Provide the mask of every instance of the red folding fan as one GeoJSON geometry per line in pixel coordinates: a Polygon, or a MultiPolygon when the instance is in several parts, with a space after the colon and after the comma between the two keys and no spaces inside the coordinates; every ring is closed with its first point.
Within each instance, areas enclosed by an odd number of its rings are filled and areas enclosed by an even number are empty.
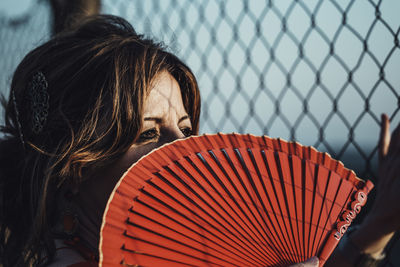
{"type": "Polygon", "coordinates": [[[366,201],[367,195],[374,185],[369,181],[365,182],[355,176],[354,172],[343,167],[342,163],[331,158],[328,154],[319,152],[313,148],[302,146],[298,143],[250,135],[230,134],[218,134],[193,137],[173,142],[153,151],[133,165],[121,178],[110,197],[104,214],[100,244],[100,266],[179,266],[282,266],[304,261],[315,255],[319,257],[321,267],[337,245],[341,237],[366,201]]]}

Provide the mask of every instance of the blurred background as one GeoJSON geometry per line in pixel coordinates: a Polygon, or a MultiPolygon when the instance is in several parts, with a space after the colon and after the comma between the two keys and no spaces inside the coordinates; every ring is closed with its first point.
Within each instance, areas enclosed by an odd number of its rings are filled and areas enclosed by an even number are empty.
{"type": "MultiPolygon", "coordinates": [[[[400,95],[400,0],[298,0],[260,1],[176,0],[151,1],[115,0],[0,0],[0,85],[1,93],[8,96],[13,71],[26,53],[46,40],[67,25],[71,14],[82,16],[99,12],[118,15],[130,21],[137,31],[166,44],[170,50],[181,57],[192,69],[197,77],[202,95],[201,133],[234,132],[261,134],[297,141],[305,145],[311,145],[344,162],[345,166],[355,170],[359,177],[375,180],[380,115],[385,112],[391,119],[393,127],[399,123],[400,95]]],[[[400,243],[397,235],[388,248],[388,257],[382,266],[400,266],[400,243]]]]}

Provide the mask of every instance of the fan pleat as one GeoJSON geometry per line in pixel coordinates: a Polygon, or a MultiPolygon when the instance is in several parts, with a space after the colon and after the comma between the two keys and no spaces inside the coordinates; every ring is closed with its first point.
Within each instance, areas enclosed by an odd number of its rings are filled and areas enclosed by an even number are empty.
{"type": "Polygon", "coordinates": [[[109,266],[114,265],[112,266],[117,266],[138,267],[138,266],[143,267],[166,266],[188,267],[189,266],[196,267],[200,265],[191,263],[179,261],[178,259],[168,259],[160,257],[146,253],[138,253],[134,251],[124,250],[128,252],[123,260],[118,264],[112,264],[107,262],[103,262],[104,265],[109,266]]]}
{"type": "MultiPolygon", "coordinates": [[[[256,170],[252,167],[253,162],[248,154],[251,149],[235,149],[235,152],[241,164],[241,166],[245,172],[247,179],[243,179],[247,182],[247,186],[250,192],[251,198],[253,200],[252,205],[257,208],[257,210],[260,214],[265,230],[267,227],[267,219],[265,215],[266,208],[262,209],[261,195],[256,186],[255,182],[260,180],[256,170]]],[[[292,251],[288,253],[294,253],[292,251]]],[[[294,255],[288,255],[291,257],[294,255]]],[[[258,188],[261,189],[259,185],[258,188]]],[[[282,252],[280,250],[280,255],[282,252]]]]}
{"type": "MultiPolygon", "coordinates": [[[[293,190],[292,191],[293,186],[292,179],[290,171],[291,165],[290,167],[288,155],[282,152],[275,152],[275,158],[278,168],[278,172],[281,182],[282,191],[284,198],[286,211],[286,215],[288,219],[290,228],[290,242],[293,247],[293,255],[295,255],[295,261],[300,261],[302,260],[298,257],[299,253],[299,242],[298,237],[296,234],[297,228],[297,224],[296,217],[294,217],[296,212],[295,207],[295,198],[293,190]]],[[[282,151],[288,151],[287,147],[282,151]]]]}
{"type": "MultiPolygon", "coordinates": [[[[212,188],[208,188],[206,184],[204,188],[199,181],[202,181],[202,177],[198,178],[193,177],[195,172],[189,169],[189,171],[185,169],[181,163],[177,162],[178,169],[175,165],[168,166],[170,170],[176,172],[176,177],[190,177],[190,179],[195,186],[197,186],[192,189],[196,191],[196,187],[199,188],[196,192],[202,200],[202,202],[221,216],[224,221],[227,215],[229,219],[230,217],[232,222],[238,224],[239,228],[244,230],[247,226],[244,224],[242,219],[235,213],[227,213],[232,207],[228,205],[224,205],[223,208],[220,203],[214,205],[210,205],[215,202],[214,198],[211,196],[210,192],[214,192],[212,188]]],[[[239,235],[243,236],[243,232],[239,235]]],[[[222,203],[223,205],[227,203],[222,203]]]]}
{"type": "Polygon", "coordinates": [[[322,234],[322,229],[319,227],[321,219],[323,220],[326,219],[326,215],[323,210],[328,182],[329,182],[329,173],[327,169],[320,165],[316,165],[316,170],[317,176],[316,174],[315,193],[315,202],[313,212],[312,222],[316,222],[314,227],[313,236],[311,239],[311,250],[308,255],[316,255],[316,248],[315,244],[320,238],[322,234]]]}
{"type": "MultiPolygon", "coordinates": [[[[242,203],[247,206],[244,208],[246,208],[252,205],[249,200],[248,197],[249,193],[246,187],[242,188],[243,186],[243,182],[241,176],[234,167],[232,169],[232,166],[234,166],[232,162],[229,163],[229,164],[231,168],[229,169],[227,168],[228,172],[230,172],[230,173],[229,177],[234,179],[235,185],[235,191],[238,192],[239,197],[236,196],[235,199],[239,199],[239,203],[242,203]]],[[[250,210],[251,212],[249,216],[247,217],[254,216],[252,217],[257,216],[257,225],[259,226],[264,224],[260,224],[261,219],[260,214],[255,213],[255,210],[250,210]]],[[[265,231],[260,231],[264,238],[263,240],[265,243],[266,239],[266,236],[265,231]]],[[[224,151],[224,153],[229,153],[226,151],[224,151]]],[[[259,212],[258,209],[256,212],[259,212]]]]}
{"type": "Polygon", "coordinates": [[[156,208],[151,206],[147,203],[143,203],[139,198],[136,202],[141,204],[137,207],[138,212],[146,213],[146,215],[151,216],[156,220],[165,221],[165,224],[172,225],[177,225],[180,227],[177,229],[183,229],[185,234],[189,235],[194,234],[200,236],[200,240],[204,241],[204,242],[208,241],[212,243],[216,244],[220,247],[233,254],[233,256],[237,255],[241,258],[245,259],[252,262],[257,262],[257,257],[253,257],[251,253],[247,253],[245,248],[241,247],[239,243],[239,247],[238,249],[237,244],[228,238],[221,237],[218,233],[216,235],[214,230],[208,228],[204,225],[200,224],[192,219],[184,216],[180,216],[180,214],[174,214],[174,218],[156,208]],[[152,216],[153,212],[156,215],[152,216]],[[169,224],[170,221],[173,224],[169,224]]]}
{"type": "MultiPolygon", "coordinates": [[[[350,223],[351,219],[345,218],[356,191],[364,190],[367,194],[372,187],[371,183],[360,180],[353,171],[346,169],[341,162],[331,158],[329,154],[318,152],[314,147],[304,147],[297,143],[261,136],[220,133],[216,135],[206,135],[175,142],[154,151],[132,166],[118,183],[111,196],[104,215],[100,247],[100,265],[107,266],[280,266],[303,261],[315,255],[319,255],[322,265],[338,243],[336,226],[342,219],[350,223]]],[[[345,231],[346,226],[338,231],[345,231]]]]}
{"type": "MultiPolygon", "coordinates": [[[[143,217],[132,214],[127,222],[127,228],[126,235],[135,240],[142,240],[141,242],[156,244],[161,244],[168,249],[173,248],[172,250],[185,255],[200,259],[205,259],[214,264],[223,266],[230,265],[243,265],[243,262],[233,261],[233,258],[220,253],[216,250],[212,249],[208,246],[200,243],[179,233],[180,232],[173,231],[161,224],[150,221],[143,217]]],[[[136,246],[138,242],[127,242],[125,245],[128,250],[132,246],[136,246]]],[[[158,251],[154,250],[154,255],[158,255],[158,251]]],[[[140,250],[137,246],[136,250],[140,250]]]]}
{"type": "MultiPolygon", "coordinates": [[[[249,173],[257,173],[257,177],[253,177],[254,187],[257,194],[257,199],[260,201],[257,205],[261,208],[262,206],[262,211],[264,212],[264,216],[267,229],[271,229],[275,228],[273,223],[274,221],[270,214],[274,214],[274,211],[270,204],[271,202],[267,193],[266,187],[264,183],[265,179],[271,179],[266,175],[261,173],[259,167],[262,164],[261,159],[261,155],[259,150],[253,150],[247,149],[248,156],[250,157],[252,164],[248,163],[249,168],[255,169],[249,173]]],[[[282,245],[280,253],[282,253],[284,245],[279,237],[273,235],[273,232],[269,231],[270,236],[272,236],[271,242],[282,245]]],[[[296,256],[297,252],[293,255],[296,256]]]]}
{"type": "MultiPolygon", "coordinates": [[[[226,216],[221,216],[221,214],[215,213],[213,208],[207,207],[207,205],[204,201],[199,198],[192,193],[196,192],[194,190],[190,192],[190,196],[187,197],[187,200],[192,201],[190,202],[194,201],[193,204],[197,206],[197,203],[201,203],[203,207],[205,207],[204,206],[208,208],[207,211],[203,211],[208,213],[207,214],[207,215],[215,220],[219,218],[221,219],[218,221],[220,225],[219,227],[221,227],[221,225],[228,225],[230,226],[229,231],[236,234],[236,229],[240,229],[242,228],[238,225],[232,224],[231,221],[233,220],[230,221],[226,219],[226,216]]],[[[201,209],[200,205],[195,207],[201,209]]],[[[239,233],[244,237],[247,237],[242,234],[244,233],[239,233]]],[[[176,175],[175,178],[179,178],[176,175]]],[[[161,172],[160,174],[157,175],[161,175],[161,172]]],[[[184,193],[181,194],[184,195],[184,193]]]]}
{"type": "MultiPolygon", "coordinates": [[[[295,198],[291,189],[293,186],[291,178],[290,167],[288,160],[287,152],[275,152],[274,154],[281,187],[282,197],[284,199],[285,209],[285,213],[284,214],[290,235],[289,236],[289,241],[293,248],[294,255],[296,255],[295,261],[301,260],[297,256],[299,253],[298,246],[296,246],[296,240],[298,241],[296,237],[294,229],[297,225],[295,216],[295,208],[294,204],[295,198]]],[[[282,151],[288,151],[287,147],[282,151]]]]}
{"type": "Polygon", "coordinates": [[[252,191],[251,178],[248,169],[238,168],[244,165],[239,161],[243,160],[239,150],[225,150],[225,154],[229,154],[232,156],[225,158],[229,160],[229,164],[235,174],[235,176],[237,183],[236,187],[241,189],[240,196],[248,211],[248,217],[253,219],[258,230],[261,234],[263,238],[262,242],[268,244],[268,240],[266,231],[265,226],[264,228],[265,223],[263,219],[263,215],[257,207],[258,206],[255,202],[255,195],[253,189],[252,191]]]}
{"type": "Polygon", "coordinates": [[[196,156],[191,157],[191,166],[196,166],[195,170],[196,169],[200,175],[200,177],[194,179],[203,180],[207,180],[207,182],[210,187],[209,192],[216,195],[220,201],[215,203],[219,203],[225,206],[224,210],[233,217],[233,221],[242,221],[244,228],[236,230],[245,231],[245,234],[241,235],[243,239],[242,242],[246,242],[247,246],[252,250],[259,255],[263,255],[264,248],[260,245],[259,239],[260,240],[259,234],[256,229],[253,222],[249,220],[247,214],[245,213],[245,209],[243,209],[242,202],[238,201],[238,197],[234,195],[235,191],[230,191],[222,190],[221,186],[218,180],[214,180],[215,176],[208,173],[208,169],[204,166],[200,172],[198,166],[202,167],[203,161],[196,156]],[[258,240],[258,242],[251,242],[254,240],[258,240]],[[210,177],[209,181],[206,177],[210,177]]]}
{"type": "MultiPolygon", "coordinates": [[[[324,199],[318,225],[320,225],[320,229],[317,231],[320,231],[320,235],[316,238],[317,243],[315,243],[315,252],[313,253],[318,253],[320,249],[321,243],[325,239],[327,235],[332,229],[330,219],[330,217],[336,196],[337,190],[340,180],[336,179],[331,171],[325,170],[328,172],[327,176],[326,189],[324,195],[324,199]],[[331,189],[335,188],[335,190],[331,189]]],[[[325,175],[323,167],[318,171],[321,176],[325,175]]]]}
{"type": "MultiPolygon", "coordinates": [[[[324,246],[325,250],[327,246],[326,244],[329,240],[330,236],[329,237],[330,232],[336,230],[332,228],[337,225],[336,224],[340,215],[345,208],[345,202],[349,199],[353,189],[350,183],[345,180],[341,179],[340,176],[332,172],[330,181],[334,181],[328,185],[336,190],[331,190],[334,194],[333,198],[331,202],[332,203],[331,208],[329,212],[325,230],[326,236],[323,241],[321,238],[319,246],[324,246]],[[332,186],[334,183],[335,187],[332,186]]],[[[326,259],[324,254],[323,256],[320,251],[319,256],[324,260],[326,259]]],[[[327,201],[329,204],[329,200],[327,196],[327,201]]],[[[328,191],[329,193],[329,188],[328,191]]],[[[332,249],[333,252],[333,248],[332,249]]]]}
{"type": "MultiPolygon", "coordinates": [[[[150,188],[147,192],[153,195],[157,194],[156,189],[163,192],[163,194],[158,194],[161,202],[165,203],[169,208],[173,207],[175,210],[180,212],[180,214],[183,214],[194,219],[207,227],[211,227],[217,231],[225,235],[226,237],[231,238],[236,242],[241,242],[248,246],[255,248],[258,255],[263,257],[263,253],[262,247],[260,247],[258,243],[251,242],[251,240],[246,239],[247,235],[242,235],[242,238],[238,238],[238,231],[230,225],[226,225],[215,217],[209,215],[202,210],[198,206],[194,206],[193,203],[179,195],[179,198],[173,197],[171,193],[166,192],[161,189],[161,185],[157,183],[158,181],[154,179],[151,184],[151,185],[155,186],[150,188]]],[[[214,192],[214,196],[218,196],[218,194],[214,192]]]]}
{"type": "Polygon", "coordinates": [[[289,221],[287,213],[284,213],[284,208],[282,208],[285,202],[282,191],[280,188],[280,182],[277,167],[275,162],[275,158],[274,151],[268,150],[264,150],[260,152],[265,163],[261,166],[264,167],[264,172],[268,174],[268,179],[265,180],[266,186],[266,193],[267,197],[270,196],[269,199],[271,201],[272,213],[277,223],[280,234],[280,237],[284,244],[286,248],[286,256],[294,262],[295,260],[291,252],[294,249],[288,244],[289,240],[289,221]]]}
{"type": "Polygon", "coordinates": [[[146,231],[143,232],[139,229],[137,227],[134,235],[130,235],[129,233],[125,233],[126,238],[125,240],[125,244],[121,249],[126,252],[124,255],[127,262],[129,263],[131,257],[134,257],[138,264],[142,264],[139,259],[142,254],[166,260],[171,262],[176,261],[186,264],[192,264],[195,266],[204,265],[205,263],[209,266],[225,266],[209,260],[208,260],[206,255],[197,251],[192,250],[185,246],[178,246],[177,242],[172,242],[168,239],[163,238],[158,234],[152,235],[146,231]],[[151,241],[149,239],[153,237],[151,241]]]}
{"type": "MultiPolygon", "coordinates": [[[[226,193],[222,193],[224,194],[222,198],[223,199],[222,203],[227,203],[227,206],[226,211],[230,211],[229,215],[230,214],[236,218],[232,221],[241,222],[243,226],[242,230],[246,231],[246,234],[244,235],[244,239],[250,241],[250,242],[256,239],[256,233],[254,226],[247,218],[241,205],[242,202],[238,201],[239,197],[238,196],[233,194],[237,193],[237,189],[234,187],[235,189],[226,193]]],[[[256,248],[257,253],[262,255],[263,253],[262,249],[258,245],[256,248]]],[[[254,247],[254,244],[250,244],[251,247],[254,247]]],[[[234,177],[232,176],[225,176],[228,177],[234,177]]],[[[203,174],[202,178],[205,178],[203,174]]],[[[214,182],[215,185],[218,182],[214,182]]],[[[233,182],[231,186],[234,186],[233,182]]]]}
{"type": "Polygon", "coordinates": [[[140,202],[132,212],[136,216],[130,216],[129,220],[133,221],[140,216],[143,218],[138,220],[148,220],[141,225],[156,225],[152,230],[158,229],[158,232],[167,235],[173,236],[179,240],[187,240],[188,244],[192,244],[199,249],[203,247],[212,254],[222,258],[231,260],[237,265],[258,264],[255,260],[236,248],[225,242],[223,246],[219,240],[215,241],[216,240],[196,230],[197,227],[190,222],[186,224],[183,224],[175,218],[173,218],[158,210],[145,204],[145,203],[140,202]]]}
{"type": "MultiPolygon", "coordinates": [[[[193,246],[189,247],[188,243],[187,245],[181,243],[182,237],[181,235],[179,240],[177,240],[177,235],[172,232],[167,232],[165,229],[157,234],[153,232],[148,231],[142,226],[142,231],[138,230],[138,227],[134,228],[132,222],[135,217],[131,215],[129,221],[127,222],[128,226],[126,227],[127,233],[131,240],[125,240],[125,244],[127,248],[131,245],[137,244],[136,239],[132,237],[138,237],[142,243],[145,242],[145,243],[160,242],[160,244],[164,244],[169,243],[171,248],[179,248],[179,251],[187,256],[191,255],[198,258],[200,254],[198,246],[196,250],[193,246]],[[165,237],[169,234],[173,235],[168,238],[165,237]]],[[[161,210],[161,212],[168,213],[168,209],[172,209],[174,208],[160,200],[152,199],[151,194],[146,192],[142,192],[144,193],[137,198],[142,202],[149,203],[150,206],[154,206],[161,210]]],[[[188,220],[190,217],[177,211],[173,212],[182,217],[188,220]]],[[[165,255],[159,255],[157,249],[152,252],[156,255],[165,258],[165,255]]],[[[196,225],[202,225],[204,229],[204,222],[201,222],[196,225]]],[[[159,220],[161,218],[156,216],[155,220],[159,220]]],[[[218,229],[214,232],[214,235],[217,231],[218,236],[218,229]]],[[[149,222],[146,226],[150,226],[149,222]]],[[[155,228],[150,230],[155,231],[155,228]]],[[[139,250],[137,249],[129,249],[132,250],[139,250]]],[[[163,254],[166,251],[162,250],[163,254]]],[[[181,220],[183,218],[178,218],[181,220]]]]}
{"type": "Polygon", "coordinates": [[[305,252],[306,258],[310,253],[310,239],[312,236],[313,227],[311,223],[312,222],[312,218],[314,206],[315,198],[315,186],[316,184],[314,180],[315,165],[307,161],[303,161],[304,167],[303,178],[305,182],[304,199],[306,208],[305,209],[305,234],[306,238],[304,239],[304,243],[306,248],[305,252]]]}
{"type": "MultiPolygon", "coordinates": [[[[302,169],[301,159],[293,154],[288,158],[291,181],[290,180],[291,184],[293,195],[294,212],[292,213],[292,217],[295,221],[294,225],[296,230],[295,237],[296,242],[297,246],[297,251],[298,255],[297,262],[300,262],[304,260],[304,254],[302,253],[304,250],[304,245],[302,241],[303,239],[303,233],[302,228],[303,216],[302,209],[303,211],[302,190],[302,181],[301,177],[302,169]]],[[[293,146],[294,149],[297,150],[296,146],[293,146]]]]}
{"type": "MultiPolygon", "coordinates": [[[[277,216],[277,212],[274,211],[273,203],[277,201],[272,194],[267,194],[267,190],[272,187],[270,177],[265,174],[261,175],[260,169],[258,168],[255,171],[259,173],[259,177],[261,177],[264,179],[257,179],[257,186],[261,201],[261,205],[263,208],[266,225],[266,229],[268,229],[271,237],[271,241],[279,249],[280,257],[286,254],[287,247],[283,240],[283,234],[282,229],[280,226],[279,215],[277,216]]],[[[253,151],[256,155],[261,153],[258,151],[253,151]]],[[[256,157],[256,162],[260,160],[260,157],[256,157]]],[[[259,167],[261,166],[258,162],[259,167]]]]}

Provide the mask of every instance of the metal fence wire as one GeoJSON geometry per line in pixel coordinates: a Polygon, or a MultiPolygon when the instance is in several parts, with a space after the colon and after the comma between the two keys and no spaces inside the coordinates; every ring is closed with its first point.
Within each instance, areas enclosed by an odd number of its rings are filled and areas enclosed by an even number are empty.
{"type": "MultiPolygon", "coordinates": [[[[137,31],[164,42],[189,65],[197,76],[202,96],[201,132],[248,132],[295,140],[329,153],[335,158],[340,159],[349,167],[356,170],[360,177],[375,179],[380,114],[384,112],[388,114],[394,126],[399,122],[400,96],[400,20],[398,16],[400,2],[391,0],[359,0],[355,1],[339,0],[220,1],[212,0],[168,0],[162,1],[102,0],[102,11],[124,17],[133,24],[137,31]]],[[[49,37],[49,6],[45,0],[33,3],[26,13],[11,17],[4,13],[0,17],[0,35],[2,42],[0,49],[1,65],[3,70],[0,80],[3,93],[7,93],[11,75],[19,61],[25,53],[49,37]]],[[[400,260],[396,253],[400,248],[396,237],[388,249],[388,258],[381,266],[400,266],[400,260]]]]}

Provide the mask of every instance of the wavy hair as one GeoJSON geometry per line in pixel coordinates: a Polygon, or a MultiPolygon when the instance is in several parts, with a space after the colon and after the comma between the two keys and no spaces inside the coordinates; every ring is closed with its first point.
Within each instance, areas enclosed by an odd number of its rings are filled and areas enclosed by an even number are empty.
{"type": "Polygon", "coordinates": [[[43,257],[54,258],[55,248],[51,230],[55,222],[56,212],[56,196],[63,185],[67,183],[80,185],[82,179],[98,168],[109,165],[129,149],[138,137],[141,127],[143,103],[149,91],[152,80],[162,71],[168,71],[176,80],[180,87],[184,106],[190,117],[194,133],[198,133],[200,108],[200,95],[195,77],[191,71],[184,63],[158,43],[137,34],[131,25],[122,18],[108,15],[103,15],[90,18],[76,27],[53,38],[29,53],[18,66],[13,76],[9,101],[4,100],[5,112],[5,125],[0,129],[4,135],[0,141],[0,259],[3,266],[38,265],[43,257]],[[32,130],[32,110],[28,96],[33,75],[41,71],[47,79],[49,104],[48,117],[39,134],[32,130]]]}

